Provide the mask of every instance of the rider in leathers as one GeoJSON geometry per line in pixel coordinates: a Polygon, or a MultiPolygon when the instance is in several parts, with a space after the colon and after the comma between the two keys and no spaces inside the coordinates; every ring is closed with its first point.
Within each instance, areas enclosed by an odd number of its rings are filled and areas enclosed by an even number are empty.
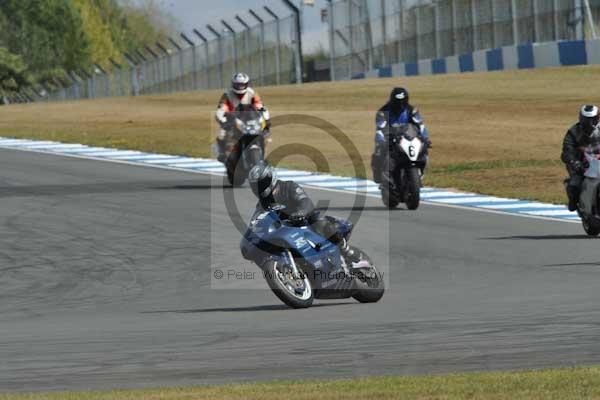
{"type": "Polygon", "coordinates": [[[568,200],[568,207],[570,211],[576,211],[585,172],[584,157],[582,149],[590,144],[590,138],[593,132],[598,128],[600,119],[598,107],[593,105],[587,105],[582,107],[579,116],[579,122],[572,126],[567,132],[564,139],[563,144],[561,159],[565,164],[570,177],[565,181],[568,200]]]}
{"type": "Polygon", "coordinates": [[[424,142],[426,151],[431,146],[428,131],[418,110],[409,103],[409,93],[405,88],[397,87],[392,90],[389,101],[384,106],[380,108],[376,115],[375,149],[372,157],[371,164],[375,182],[380,183],[381,179],[381,173],[385,159],[386,151],[386,138],[389,127],[396,123],[409,123],[415,126],[424,142]]]}
{"type": "Polygon", "coordinates": [[[360,262],[360,257],[351,249],[345,238],[341,237],[335,219],[327,217],[320,217],[318,212],[316,212],[314,204],[300,185],[293,181],[278,181],[273,167],[265,162],[261,162],[250,170],[248,179],[252,190],[259,200],[257,207],[266,210],[276,205],[286,206],[283,212],[289,221],[299,223],[308,222],[315,231],[338,246],[343,256],[352,263],[360,262]]]}
{"type": "Polygon", "coordinates": [[[232,127],[228,119],[228,114],[234,112],[241,106],[249,106],[262,113],[266,123],[265,132],[265,137],[269,137],[269,132],[271,125],[269,112],[265,107],[259,95],[254,89],[250,87],[250,79],[245,73],[237,73],[232,77],[231,88],[225,91],[220,99],[215,117],[221,128],[216,140],[218,154],[217,157],[218,161],[225,162],[226,156],[226,147],[232,131],[232,127]]]}

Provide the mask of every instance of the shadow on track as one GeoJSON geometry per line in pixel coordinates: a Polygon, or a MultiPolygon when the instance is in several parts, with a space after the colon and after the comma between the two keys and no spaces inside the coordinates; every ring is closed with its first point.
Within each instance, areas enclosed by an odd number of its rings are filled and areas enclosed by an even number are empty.
{"type": "Polygon", "coordinates": [[[518,236],[493,237],[480,238],[477,240],[577,240],[590,239],[594,239],[596,238],[585,235],[524,235],[518,236]]]}
{"type": "Polygon", "coordinates": [[[349,212],[356,211],[360,212],[367,211],[375,211],[384,212],[382,211],[391,212],[408,211],[407,209],[401,208],[389,209],[383,205],[379,206],[365,206],[361,207],[343,206],[323,208],[316,209],[319,211],[323,212],[330,211],[351,211],[349,212]]]}
{"type": "Polygon", "coordinates": [[[600,262],[583,262],[581,263],[572,263],[554,264],[544,265],[544,267],[568,267],[587,266],[600,266],[600,262]]]}
{"type": "Polygon", "coordinates": [[[222,186],[212,185],[198,185],[191,184],[189,185],[182,185],[168,186],[156,187],[152,189],[163,190],[203,190],[220,189],[224,188],[222,186]]]}
{"type": "MultiPolygon", "coordinates": [[[[169,310],[147,311],[141,311],[142,314],[178,313],[180,314],[195,313],[233,312],[263,311],[293,310],[293,309],[283,304],[276,304],[274,305],[263,305],[243,307],[232,307],[214,308],[200,309],[178,310],[169,310]]],[[[331,302],[327,303],[312,304],[311,308],[327,307],[354,304],[358,304],[353,302],[338,302],[332,303],[331,302]]]]}

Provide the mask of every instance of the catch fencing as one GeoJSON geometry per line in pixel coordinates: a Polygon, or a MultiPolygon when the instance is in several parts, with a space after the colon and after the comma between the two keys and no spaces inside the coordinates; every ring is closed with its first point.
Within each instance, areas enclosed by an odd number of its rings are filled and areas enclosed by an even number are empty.
{"type": "Polygon", "coordinates": [[[600,18],[600,0],[337,0],[329,3],[329,30],[331,79],[348,79],[362,73],[389,65],[472,53],[478,50],[498,48],[528,43],[595,38],[600,18]]]}
{"type": "Polygon", "coordinates": [[[146,46],[127,55],[121,63],[110,59],[109,67],[94,65],[88,70],[66,71],[64,78],[31,87],[3,100],[9,102],[52,101],[168,93],[180,91],[221,89],[230,85],[231,78],[236,71],[242,71],[251,76],[253,82],[258,85],[278,85],[298,82],[299,60],[297,46],[297,30],[294,16],[280,18],[271,12],[275,20],[265,21],[255,12],[252,18],[260,22],[252,27],[238,16],[236,27],[226,22],[221,22],[222,29],[206,26],[214,38],[209,41],[205,35],[195,29],[193,35],[182,34],[179,38],[146,46]]]}

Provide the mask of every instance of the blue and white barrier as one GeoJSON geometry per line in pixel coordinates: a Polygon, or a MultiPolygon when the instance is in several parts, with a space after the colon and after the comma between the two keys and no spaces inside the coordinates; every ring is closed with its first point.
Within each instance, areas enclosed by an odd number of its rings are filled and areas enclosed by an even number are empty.
{"type": "Polygon", "coordinates": [[[395,64],[356,75],[351,79],[380,78],[455,73],[480,72],[567,66],[600,64],[600,40],[578,40],[574,41],[566,41],[524,44],[517,46],[510,46],[494,49],[477,51],[469,54],[436,59],[423,60],[416,62],[395,64]]]}

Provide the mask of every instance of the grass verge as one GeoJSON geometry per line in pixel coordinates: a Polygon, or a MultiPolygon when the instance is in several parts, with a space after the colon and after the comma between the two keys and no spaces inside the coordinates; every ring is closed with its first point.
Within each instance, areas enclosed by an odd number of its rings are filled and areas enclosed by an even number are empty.
{"type": "MultiPolygon", "coordinates": [[[[404,85],[410,89],[413,103],[419,106],[431,131],[434,147],[431,153],[431,166],[425,182],[430,185],[455,188],[483,193],[556,202],[564,202],[562,182],[565,172],[559,160],[562,139],[567,129],[576,119],[581,104],[599,100],[585,96],[589,91],[589,83],[600,78],[600,66],[579,67],[382,79],[258,88],[275,118],[295,113],[320,118],[341,129],[347,137],[342,141],[354,143],[359,152],[359,158],[370,172],[369,163],[372,146],[374,113],[385,101],[392,86],[404,85]]],[[[43,139],[193,156],[211,156],[210,145],[216,131],[212,117],[220,92],[214,91],[113,99],[0,107],[0,135],[43,139]]],[[[342,150],[340,144],[318,126],[296,124],[274,127],[272,150],[291,144],[308,144],[323,155],[331,172],[346,175],[355,175],[352,160],[342,150]]],[[[283,159],[284,166],[315,170],[315,164],[305,156],[293,156],[283,159]]]]}
{"type": "Polygon", "coordinates": [[[327,381],[285,382],[180,388],[171,388],[144,390],[121,390],[106,392],[86,392],[0,395],[0,400],[135,400],[197,400],[210,399],[279,400],[292,399],[296,400],[311,399],[375,399],[379,400],[394,399],[428,400],[437,399],[451,400],[466,399],[504,400],[571,399],[600,399],[600,367],[590,367],[518,372],[493,372],[456,374],[433,376],[364,378],[349,380],[327,381]]]}

